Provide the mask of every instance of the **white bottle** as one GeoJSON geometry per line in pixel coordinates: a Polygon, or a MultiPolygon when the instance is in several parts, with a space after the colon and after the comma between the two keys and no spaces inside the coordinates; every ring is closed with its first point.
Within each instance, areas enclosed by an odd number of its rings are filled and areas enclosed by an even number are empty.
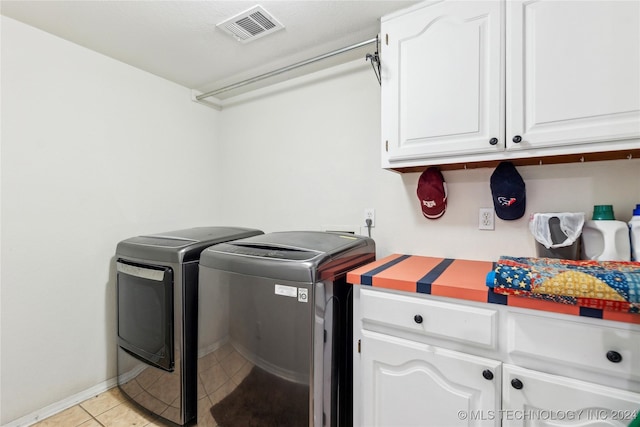
{"type": "Polygon", "coordinates": [[[621,221],[611,220],[591,220],[584,223],[582,234],[582,258],[585,259],[603,261],[630,261],[631,253],[629,235],[629,228],[627,224],[621,221]]]}
{"type": "Polygon", "coordinates": [[[629,228],[629,232],[631,247],[631,260],[633,261],[640,262],[640,204],[637,204],[635,209],[633,211],[633,215],[631,219],[628,224],[629,228]]]}

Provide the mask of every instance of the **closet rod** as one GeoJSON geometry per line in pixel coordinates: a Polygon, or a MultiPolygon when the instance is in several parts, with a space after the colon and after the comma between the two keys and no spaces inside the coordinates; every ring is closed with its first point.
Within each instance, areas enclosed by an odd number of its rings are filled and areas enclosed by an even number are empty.
{"type": "Polygon", "coordinates": [[[198,102],[209,97],[241,87],[271,77],[293,70],[306,65],[320,61],[345,52],[365,46],[372,43],[376,43],[378,39],[375,38],[336,50],[307,60],[303,61],[266,73],[218,89],[201,94],[195,97],[198,102]]]}

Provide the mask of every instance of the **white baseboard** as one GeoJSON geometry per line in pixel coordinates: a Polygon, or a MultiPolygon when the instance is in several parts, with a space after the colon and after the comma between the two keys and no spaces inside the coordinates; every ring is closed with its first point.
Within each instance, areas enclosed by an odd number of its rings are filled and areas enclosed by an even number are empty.
{"type": "MultiPolygon", "coordinates": [[[[59,401],[5,424],[0,427],[26,427],[65,410],[108,390],[116,386],[118,382],[116,376],[114,378],[107,380],[79,393],[59,401]]],[[[120,375],[121,382],[126,382],[135,377],[149,365],[141,364],[130,371],[120,375]]],[[[198,357],[201,357],[221,347],[228,342],[228,337],[225,338],[203,349],[199,350],[198,357]]]]}
{"type": "Polygon", "coordinates": [[[217,350],[223,346],[228,342],[229,342],[229,336],[225,336],[224,338],[206,347],[198,349],[197,357],[199,359],[203,357],[212,352],[217,350]]]}
{"type": "Polygon", "coordinates": [[[54,403],[8,423],[1,427],[26,427],[65,410],[108,390],[116,386],[117,382],[116,378],[112,378],[74,395],[54,403]]]}

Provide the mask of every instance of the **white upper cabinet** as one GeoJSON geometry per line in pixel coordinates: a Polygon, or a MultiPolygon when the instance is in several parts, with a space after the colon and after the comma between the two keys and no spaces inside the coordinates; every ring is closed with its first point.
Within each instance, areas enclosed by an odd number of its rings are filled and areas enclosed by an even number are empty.
{"type": "Polygon", "coordinates": [[[392,162],[423,157],[499,151],[504,150],[504,112],[503,108],[504,64],[503,3],[494,1],[460,2],[455,1],[440,3],[382,22],[382,124],[385,156],[392,162]]]}
{"type": "Polygon", "coordinates": [[[507,149],[512,150],[640,138],[640,1],[554,1],[507,1],[507,149]]]}
{"type": "Polygon", "coordinates": [[[382,164],[384,168],[399,169],[435,164],[464,163],[630,150],[636,155],[640,149],[640,1],[522,0],[465,1],[446,0],[438,2],[428,2],[382,19],[382,164]]]}

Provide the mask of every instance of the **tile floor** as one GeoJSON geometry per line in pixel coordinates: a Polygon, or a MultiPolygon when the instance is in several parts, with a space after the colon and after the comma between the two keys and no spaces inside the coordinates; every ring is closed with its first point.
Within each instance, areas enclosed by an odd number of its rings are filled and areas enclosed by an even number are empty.
{"type": "MultiPolygon", "coordinates": [[[[163,419],[141,409],[129,401],[117,387],[32,425],[36,427],[150,427],[157,426],[164,427],[168,425],[163,419]]],[[[213,405],[232,392],[251,370],[254,366],[227,344],[200,359],[198,365],[198,427],[214,427],[218,425],[211,414],[210,409],[213,405]]],[[[156,369],[149,369],[144,371],[124,386],[128,393],[145,393],[145,401],[157,404],[155,411],[159,414],[163,411],[175,411],[175,402],[178,391],[169,378],[156,369]]]]}
{"type": "Polygon", "coordinates": [[[161,420],[140,410],[128,401],[118,388],[113,388],[97,396],[34,424],[38,427],[48,427],[52,426],[61,427],[107,427],[111,426],[116,427],[134,426],[139,427],[166,426],[161,420]]]}

